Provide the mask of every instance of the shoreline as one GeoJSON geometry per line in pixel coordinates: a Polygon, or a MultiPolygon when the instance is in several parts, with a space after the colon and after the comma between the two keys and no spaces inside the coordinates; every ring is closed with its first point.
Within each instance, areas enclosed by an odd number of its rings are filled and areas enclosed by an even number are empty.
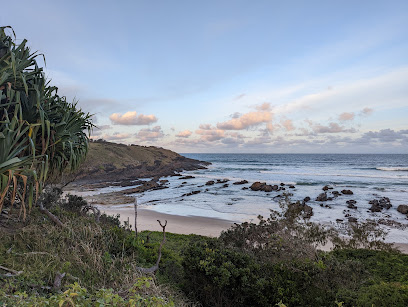
{"type": "MultiPolygon", "coordinates": [[[[167,232],[186,235],[193,234],[211,237],[218,237],[224,229],[225,231],[235,223],[228,220],[210,217],[194,216],[185,216],[162,213],[150,209],[142,208],[138,208],[138,212],[137,225],[138,231],[148,230],[153,231],[163,231],[157,221],[158,220],[162,221],[167,220],[168,224],[166,230],[167,232]]],[[[134,209],[129,207],[118,209],[106,208],[102,205],[97,206],[103,214],[112,215],[120,214],[119,220],[123,223],[129,221],[130,225],[132,225],[132,230],[134,230],[134,209]]],[[[398,248],[403,254],[408,254],[408,244],[406,243],[393,242],[394,247],[398,248]]],[[[330,242],[325,245],[318,248],[324,251],[330,251],[331,247],[330,242]]]]}
{"type": "MultiPolygon", "coordinates": [[[[182,234],[194,234],[211,237],[218,237],[222,231],[227,229],[235,223],[232,221],[216,218],[197,216],[185,216],[162,213],[149,209],[142,208],[138,208],[137,227],[138,231],[148,230],[155,231],[163,231],[157,221],[158,220],[162,221],[167,220],[168,223],[166,229],[167,232],[182,234]]],[[[108,215],[114,215],[119,214],[121,218],[119,218],[122,223],[129,221],[134,231],[134,209],[129,207],[120,209],[104,208],[106,206],[100,205],[98,207],[101,211],[101,213],[105,213],[108,215]]]]}

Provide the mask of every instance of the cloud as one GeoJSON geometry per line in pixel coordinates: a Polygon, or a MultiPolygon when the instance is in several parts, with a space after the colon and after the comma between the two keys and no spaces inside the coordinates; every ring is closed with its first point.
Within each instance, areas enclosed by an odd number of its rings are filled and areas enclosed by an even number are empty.
{"type": "Polygon", "coordinates": [[[313,124],[312,122],[311,126],[314,133],[339,133],[346,132],[353,133],[357,131],[353,128],[344,128],[346,127],[340,125],[337,123],[331,122],[326,126],[319,124],[313,124]]]}
{"type": "Polygon", "coordinates": [[[178,137],[187,138],[191,136],[192,134],[192,132],[188,130],[186,130],[179,132],[176,136],[178,137]]]}
{"type": "Polygon", "coordinates": [[[365,108],[361,111],[361,114],[366,115],[370,115],[375,111],[372,109],[367,107],[365,108]]]}
{"type": "Polygon", "coordinates": [[[342,121],[350,121],[354,119],[355,118],[355,114],[352,112],[344,112],[339,115],[339,120],[342,121]]]}
{"type": "Polygon", "coordinates": [[[97,126],[93,128],[92,134],[93,136],[97,136],[102,134],[104,130],[107,130],[111,128],[111,126],[109,125],[100,125],[102,126],[97,126]]]}
{"type": "Polygon", "coordinates": [[[137,111],[129,111],[122,115],[121,113],[114,113],[109,116],[111,117],[109,117],[114,125],[146,125],[157,122],[158,119],[153,115],[142,115],[144,114],[137,115],[137,111]]]}
{"type": "Polygon", "coordinates": [[[156,127],[141,129],[136,135],[137,139],[141,140],[142,141],[153,141],[158,139],[164,137],[164,134],[160,126],[154,126],[156,127]]]}
{"type": "Polygon", "coordinates": [[[91,139],[103,139],[109,141],[121,141],[128,138],[132,136],[132,135],[128,133],[123,133],[115,132],[112,134],[100,134],[102,135],[95,134],[91,136],[91,139]]]}
{"type": "Polygon", "coordinates": [[[397,141],[401,141],[406,142],[408,141],[408,130],[403,130],[395,131],[391,129],[383,129],[379,131],[370,131],[363,134],[361,138],[362,140],[366,139],[367,140],[374,140],[383,143],[389,143],[397,141]]]}
{"type": "Polygon", "coordinates": [[[282,119],[281,124],[287,131],[291,131],[295,130],[295,127],[292,120],[288,119],[284,120],[283,121],[282,119]]]}
{"type": "Polygon", "coordinates": [[[209,125],[200,125],[200,129],[196,130],[195,133],[199,135],[200,135],[200,139],[204,141],[211,142],[217,141],[223,139],[225,136],[225,131],[221,129],[214,128],[209,125]]]}
{"type": "Polygon", "coordinates": [[[217,123],[217,128],[223,130],[242,130],[262,124],[271,122],[273,117],[272,113],[270,109],[270,104],[265,103],[255,108],[259,111],[246,113],[242,115],[235,114],[231,120],[225,122],[217,123]]]}

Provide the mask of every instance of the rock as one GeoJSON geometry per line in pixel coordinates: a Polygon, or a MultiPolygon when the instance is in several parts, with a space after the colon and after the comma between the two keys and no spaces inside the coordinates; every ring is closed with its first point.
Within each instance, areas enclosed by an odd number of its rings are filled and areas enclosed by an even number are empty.
{"type": "Polygon", "coordinates": [[[178,178],[181,179],[186,180],[189,179],[193,179],[196,177],[192,176],[186,176],[178,178]]]}
{"type": "Polygon", "coordinates": [[[211,181],[207,181],[205,185],[208,186],[213,185],[216,183],[214,181],[210,180],[211,181]]]}
{"type": "Polygon", "coordinates": [[[246,184],[249,182],[246,180],[242,180],[240,181],[232,183],[235,185],[239,185],[246,184]]]}
{"type": "Polygon", "coordinates": [[[181,197],[189,196],[197,194],[201,192],[200,190],[195,190],[197,191],[193,191],[189,193],[181,195],[183,196],[181,197]]]}
{"type": "Polygon", "coordinates": [[[327,185],[326,185],[321,189],[324,191],[329,191],[327,190],[332,189],[334,188],[327,185]]]}
{"type": "Polygon", "coordinates": [[[183,184],[187,184],[187,182],[185,181],[183,182],[181,183],[183,184]]]}
{"type": "Polygon", "coordinates": [[[279,186],[277,185],[273,185],[272,188],[274,191],[278,191],[279,190],[279,186]]]}
{"type": "Polygon", "coordinates": [[[384,209],[389,209],[393,206],[392,205],[389,198],[387,197],[382,197],[381,199],[377,200],[376,199],[369,201],[369,205],[370,203],[372,205],[370,209],[371,212],[381,212],[383,208],[384,209]]]}
{"type": "Polygon", "coordinates": [[[343,219],[336,219],[336,222],[340,223],[344,221],[343,219]]]}
{"type": "Polygon", "coordinates": [[[408,205],[400,205],[397,207],[397,211],[403,214],[408,214],[408,205]]]}
{"type": "Polygon", "coordinates": [[[248,190],[250,188],[246,187],[243,187],[242,190],[248,190]]]}
{"type": "Polygon", "coordinates": [[[159,182],[160,184],[164,184],[170,182],[167,180],[160,180],[159,182]]]}
{"type": "Polygon", "coordinates": [[[302,216],[307,219],[313,216],[313,208],[310,206],[300,202],[300,201],[295,202],[297,203],[291,203],[288,208],[287,212],[284,214],[291,216],[292,214],[296,215],[302,212],[302,216]]]}
{"type": "Polygon", "coordinates": [[[316,201],[326,201],[328,200],[327,195],[327,193],[325,192],[320,194],[319,194],[317,198],[316,197],[316,201]]]}
{"type": "Polygon", "coordinates": [[[312,199],[308,196],[304,198],[303,202],[305,202],[305,203],[311,200],[312,199]]]}
{"type": "Polygon", "coordinates": [[[284,186],[285,184],[284,183],[280,183],[280,186],[284,186]]]}
{"type": "Polygon", "coordinates": [[[348,200],[347,202],[346,200],[347,206],[348,208],[352,209],[356,209],[358,208],[354,205],[358,202],[354,200],[348,200]]]}
{"type": "Polygon", "coordinates": [[[294,189],[296,187],[294,185],[290,185],[289,188],[294,189]]]}
{"type": "Polygon", "coordinates": [[[342,194],[340,192],[336,191],[332,191],[333,196],[336,197],[340,196],[342,194]]]}
{"type": "Polygon", "coordinates": [[[274,189],[273,188],[271,185],[267,185],[264,181],[263,183],[259,182],[254,182],[250,187],[251,190],[256,191],[261,191],[270,192],[274,189]]]}
{"type": "Polygon", "coordinates": [[[342,190],[341,193],[345,195],[353,195],[353,192],[350,190],[342,190]]]}
{"type": "Polygon", "coordinates": [[[281,190],[286,190],[286,188],[285,187],[281,187],[281,190]]]}
{"type": "Polygon", "coordinates": [[[222,179],[217,179],[217,183],[225,183],[229,181],[229,179],[224,179],[220,180],[222,179]]]}
{"type": "Polygon", "coordinates": [[[229,185],[230,184],[225,184],[224,183],[223,188],[227,188],[229,185]]]}
{"type": "Polygon", "coordinates": [[[356,223],[357,222],[357,218],[353,217],[349,217],[348,220],[350,223],[356,223]]]}

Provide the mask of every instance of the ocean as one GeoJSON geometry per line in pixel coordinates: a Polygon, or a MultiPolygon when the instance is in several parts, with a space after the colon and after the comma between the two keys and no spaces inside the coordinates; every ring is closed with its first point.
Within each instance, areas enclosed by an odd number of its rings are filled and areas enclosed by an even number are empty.
{"type": "MultiPolygon", "coordinates": [[[[161,178],[169,180],[167,189],[151,191],[136,195],[140,206],[163,213],[190,216],[204,216],[224,219],[236,222],[251,221],[256,222],[258,214],[267,217],[271,210],[279,210],[280,195],[284,192],[290,192],[292,201],[303,200],[307,195],[312,199],[308,203],[313,209],[314,214],[311,221],[338,226],[342,222],[337,220],[347,221],[347,216],[355,217],[360,221],[371,220],[393,220],[408,226],[407,217],[396,211],[399,204],[408,204],[408,155],[368,154],[182,154],[187,157],[213,163],[207,169],[186,172],[182,174],[196,177],[186,180],[175,177],[161,178]],[[348,189],[353,191],[354,195],[344,195],[323,203],[315,200],[325,185],[330,185],[337,191],[348,189]],[[248,187],[257,180],[269,184],[285,183],[286,191],[268,193],[241,188],[248,187]],[[382,197],[388,197],[393,205],[390,209],[375,213],[369,212],[369,201],[382,197]],[[228,179],[227,186],[223,183],[206,186],[207,180],[228,179]],[[347,209],[346,200],[356,200],[357,209],[347,209]],[[243,185],[235,185],[231,183],[245,179],[250,183],[243,185]],[[188,196],[182,196],[193,191],[201,192],[188,196]],[[296,189],[289,189],[287,185],[294,185],[296,189]]],[[[408,243],[408,235],[406,230],[389,227],[391,241],[408,243]]]]}

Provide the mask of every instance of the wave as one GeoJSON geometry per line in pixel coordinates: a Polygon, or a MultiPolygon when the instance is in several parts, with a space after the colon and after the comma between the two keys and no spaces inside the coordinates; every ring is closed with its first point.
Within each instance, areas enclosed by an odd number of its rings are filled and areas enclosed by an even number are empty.
{"type": "Polygon", "coordinates": [[[378,170],[385,171],[408,171],[408,167],[377,167],[376,169],[378,170]]]}
{"type": "Polygon", "coordinates": [[[345,174],[347,173],[341,174],[336,174],[328,173],[324,174],[320,173],[301,173],[285,172],[265,171],[261,171],[260,173],[270,174],[287,175],[309,176],[326,177],[347,177],[368,178],[373,178],[394,179],[399,179],[397,180],[404,179],[408,179],[408,176],[400,176],[402,175],[394,176],[383,176],[375,175],[355,174],[345,174]]]}

